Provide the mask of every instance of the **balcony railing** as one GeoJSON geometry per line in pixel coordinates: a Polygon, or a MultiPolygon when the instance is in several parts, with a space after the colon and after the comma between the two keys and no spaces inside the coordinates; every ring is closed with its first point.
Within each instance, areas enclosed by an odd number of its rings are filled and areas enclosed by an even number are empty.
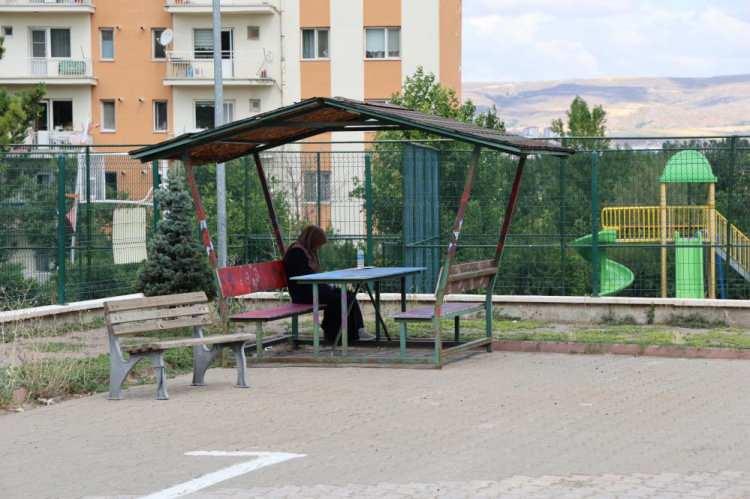
{"type": "Polygon", "coordinates": [[[27,138],[25,143],[32,145],[69,145],[71,136],[75,134],[75,132],[66,130],[44,131],[32,131],[27,138]]]}
{"type": "MultiPolygon", "coordinates": [[[[272,1],[246,0],[221,0],[221,7],[222,11],[233,12],[239,12],[263,14],[272,14],[277,11],[276,2],[272,1]]],[[[212,0],[166,0],[166,7],[169,12],[210,12],[212,9],[212,0]]]]}
{"type": "Polygon", "coordinates": [[[94,8],[93,4],[93,0],[0,0],[0,10],[11,11],[50,11],[54,12],[71,11],[77,11],[92,12],[94,8]]]}
{"type": "Polygon", "coordinates": [[[72,79],[81,78],[92,78],[91,63],[88,59],[68,59],[48,58],[32,57],[27,60],[27,76],[33,76],[41,78],[68,78],[72,79]]]}
{"type": "MultiPolygon", "coordinates": [[[[264,50],[247,52],[226,51],[222,53],[222,77],[231,84],[232,80],[263,85],[273,83],[273,78],[270,73],[270,57],[268,52],[264,50]]],[[[181,80],[190,81],[201,80],[212,81],[214,76],[214,64],[211,52],[205,53],[190,51],[168,51],[167,56],[167,64],[166,79],[171,80],[181,80]]]]}

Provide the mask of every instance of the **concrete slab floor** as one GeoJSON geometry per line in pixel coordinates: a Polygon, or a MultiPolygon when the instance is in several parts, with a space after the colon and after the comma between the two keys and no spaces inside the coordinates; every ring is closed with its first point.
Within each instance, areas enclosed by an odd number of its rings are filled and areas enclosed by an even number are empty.
{"type": "Polygon", "coordinates": [[[124,401],[110,401],[102,394],[0,418],[0,489],[3,497],[134,497],[154,493],[255,458],[231,456],[185,456],[190,451],[294,452],[305,456],[249,471],[198,490],[188,497],[415,497],[750,497],[750,384],[750,363],[741,361],[495,353],[480,355],[440,370],[329,368],[259,368],[248,371],[252,389],[233,389],[234,370],[209,370],[206,387],[189,387],[189,375],[169,381],[171,401],[155,401],[153,385],[128,390],[124,401]]]}

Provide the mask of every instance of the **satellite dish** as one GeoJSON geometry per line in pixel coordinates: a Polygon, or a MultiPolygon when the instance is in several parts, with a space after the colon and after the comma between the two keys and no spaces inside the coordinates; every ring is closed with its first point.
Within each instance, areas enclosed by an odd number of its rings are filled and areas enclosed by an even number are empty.
{"type": "Polygon", "coordinates": [[[173,40],[174,34],[173,36],[173,31],[170,29],[165,29],[161,34],[159,38],[159,41],[160,45],[165,46],[165,47],[170,44],[173,40]]]}

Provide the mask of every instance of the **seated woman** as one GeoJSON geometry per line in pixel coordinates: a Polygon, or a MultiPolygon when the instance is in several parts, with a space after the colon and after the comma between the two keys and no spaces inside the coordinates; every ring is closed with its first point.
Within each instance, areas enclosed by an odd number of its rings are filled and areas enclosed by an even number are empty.
{"type": "MultiPolygon", "coordinates": [[[[321,228],[315,225],[309,225],[303,229],[296,241],[288,248],[284,256],[283,260],[286,273],[288,278],[320,272],[319,250],[327,241],[325,233],[321,228]]],[[[341,298],[339,289],[326,284],[319,284],[319,304],[326,305],[321,326],[324,332],[325,339],[328,343],[333,344],[341,327],[341,298]]],[[[374,338],[365,332],[361,311],[353,293],[347,292],[347,302],[351,307],[348,317],[348,341],[371,339],[374,338]]],[[[292,302],[308,304],[312,303],[312,284],[301,284],[290,280],[288,286],[292,302]]]]}

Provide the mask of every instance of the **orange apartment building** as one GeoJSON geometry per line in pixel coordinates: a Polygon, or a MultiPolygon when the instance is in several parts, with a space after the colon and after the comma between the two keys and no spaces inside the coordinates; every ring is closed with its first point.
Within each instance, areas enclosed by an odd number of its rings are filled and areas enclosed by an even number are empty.
{"type": "MultiPolygon", "coordinates": [[[[182,133],[213,127],[213,42],[211,28],[211,0],[0,0],[0,35],[5,37],[6,54],[0,62],[0,85],[14,89],[42,82],[47,85],[46,111],[28,139],[30,143],[65,144],[74,133],[91,124],[94,144],[151,144],[182,133]],[[170,30],[169,44],[161,45],[163,31],[170,30]]],[[[314,96],[341,96],[363,100],[383,100],[399,90],[404,79],[420,66],[461,94],[461,0],[222,0],[222,69],[224,77],[224,115],[229,122],[314,96]]],[[[336,225],[336,193],[327,188],[325,219],[336,225]]],[[[328,164],[326,182],[335,183],[344,193],[348,188],[347,181],[337,182],[328,164]]],[[[362,150],[362,144],[337,144],[336,151],[362,150]]],[[[302,145],[303,150],[326,150],[326,145],[302,145]]],[[[346,140],[364,140],[363,133],[346,135],[346,140]]],[[[357,227],[335,227],[344,233],[357,227]]]]}

